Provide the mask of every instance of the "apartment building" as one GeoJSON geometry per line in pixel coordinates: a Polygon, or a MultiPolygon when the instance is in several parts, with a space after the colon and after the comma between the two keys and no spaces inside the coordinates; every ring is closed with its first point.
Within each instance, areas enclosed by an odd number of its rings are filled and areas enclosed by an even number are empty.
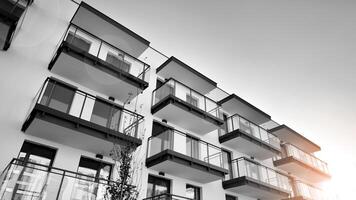
{"type": "Polygon", "coordinates": [[[318,183],[330,179],[327,164],[313,155],[320,147],[286,125],[281,125],[273,121],[271,116],[237,95],[227,93],[215,82],[174,56],[168,57],[152,49],[149,41],[104,13],[105,3],[100,1],[76,4],[72,1],[36,0],[5,0],[0,3],[0,45],[3,50],[0,54],[2,68],[0,89],[4,95],[1,101],[0,169],[4,169],[0,177],[0,199],[104,199],[106,185],[115,181],[118,175],[112,155],[116,149],[129,145],[136,149],[134,182],[140,192],[138,199],[154,200],[161,199],[192,199],[197,200],[233,199],[247,200],[254,199],[269,200],[286,199],[297,200],[302,199],[325,200],[324,194],[318,187],[318,183]]]}

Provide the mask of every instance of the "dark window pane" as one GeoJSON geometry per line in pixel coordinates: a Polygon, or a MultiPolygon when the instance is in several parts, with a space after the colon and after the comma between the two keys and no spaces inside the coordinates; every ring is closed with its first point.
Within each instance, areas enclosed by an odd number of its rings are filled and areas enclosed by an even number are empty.
{"type": "Polygon", "coordinates": [[[107,127],[111,110],[112,109],[111,106],[106,103],[102,102],[103,101],[96,100],[94,106],[92,115],[90,121],[97,124],[102,126],[107,127]]]}
{"type": "Polygon", "coordinates": [[[237,198],[235,196],[227,195],[226,196],[226,200],[237,200],[237,198]]]}
{"type": "Polygon", "coordinates": [[[157,177],[156,177],[149,175],[148,180],[147,197],[157,196],[157,195],[166,193],[170,193],[170,182],[169,180],[157,177]]]}

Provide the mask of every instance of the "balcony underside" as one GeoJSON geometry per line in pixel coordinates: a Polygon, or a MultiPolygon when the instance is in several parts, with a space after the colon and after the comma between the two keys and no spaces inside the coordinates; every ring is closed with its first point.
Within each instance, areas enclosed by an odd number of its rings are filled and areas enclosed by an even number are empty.
{"type": "Polygon", "coordinates": [[[226,190],[247,196],[259,199],[268,200],[274,200],[281,199],[285,198],[289,196],[289,191],[284,190],[268,184],[263,183],[259,181],[258,181],[245,176],[241,177],[225,181],[223,181],[223,188],[226,190]]]}
{"type": "Polygon", "coordinates": [[[83,51],[76,47],[65,42],[61,46],[57,51],[56,57],[54,59],[50,64],[48,68],[53,72],[76,82],[84,86],[110,96],[114,97],[120,101],[124,102],[137,96],[143,90],[148,87],[148,83],[124,71],[119,69],[108,63],[99,59],[88,53],[83,51]]]}
{"type": "Polygon", "coordinates": [[[37,104],[31,112],[30,116],[22,126],[22,131],[27,134],[42,138],[77,148],[97,154],[109,155],[109,153],[112,148],[114,143],[121,145],[129,145],[139,146],[143,142],[139,139],[126,135],[78,118],[66,114],[42,105],[37,104]]]}
{"type": "Polygon", "coordinates": [[[186,129],[196,133],[205,134],[215,130],[225,122],[207,113],[184,101],[179,99],[172,95],[169,95],[154,105],[151,109],[151,113],[160,118],[166,120],[171,123],[175,124],[186,129]]]}
{"type": "Polygon", "coordinates": [[[218,104],[220,104],[223,110],[227,111],[231,114],[237,114],[257,124],[258,125],[262,124],[271,120],[271,117],[267,114],[254,106],[243,99],[234,94],[232,94],[227,97],[219,101],[218,104]]]}
{"type": "Polygon", "coordinates": [[[331,179],[330,175],[327,174],[298,160],[291,156],[289,157],[283,158],[279,160],[277,160],[273,162],[275,166],[296,176],[308,181],[312,183],[317,183],[331,179]]]}
{"type": "Polygon", "coordinates": [[[207,94],[208,93],[217,87],[217,83],[200,73],[181,61],[174,57],[171,57],[163,63],[156,71],[158,75],[167,79],[169,78],[173,78],[180,81],[180,82],[193,88],[203,94],[207,94]]]}
{"type": "Polygon", "coordinates": [[[149,168],[159,172],[162,172],[173,175],[178,177],[187,179],[201,183],[207,183],[215,181],[220,180],[228,173],[228,170],[206,163],[197,159],[192,158],[177,152],[170,150],[165,150],[161,152],[146,159],[146,166],[149,168]]]}
{"type": "Polygon", "coordinates": [[[292,144],[306,152],[311,153],[318,151],[320,151],[320,147],[311,141],[292,129],[285,125],[281,125],[279,126],[269,130],[270,131],[283,141],[292,144]]]}
{"type": "Polygon", "coordinates": [[[236,150],[247,155],[252,156],[260,160],[263,160],[274,157],[280,153],[280,150],[265,142],[261,141],[260,141],[252,136],[249,135],[238,129],[232,132],[231,132],[219,137],[219,141],[226,146],[236,150]]]}
{"type": "Polygon", "coordinates": [[[149,46],[150,42],[140,36],[126,27],[125,27],[103,13],[86,3],[81,1],[80,5],[74,15],[71,22],[72,23],[95,35],[99,36],[100,38],[114,46],[119,46],[124,51],[135,57],[139,57],[149,46]]]}

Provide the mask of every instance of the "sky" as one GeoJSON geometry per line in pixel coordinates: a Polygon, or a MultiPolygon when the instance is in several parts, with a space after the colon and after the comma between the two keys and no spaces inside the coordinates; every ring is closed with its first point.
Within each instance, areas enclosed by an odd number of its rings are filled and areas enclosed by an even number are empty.
{"type": "Polygon", "coordinates": [[[116,0],[107,0],[97,8],[145,38],[151,42],[151,46],[170,56],[175,56],[218,83],[219,87],[230,93],[235,93],[272,116],[275,121],[289,126],[321,146],[322,152],[316,154],[328,163],[334,179],[327,187],[338,190],[339,199],[351,199],[356,186],[352,181],[356,181],[356,91],[356,1],[348,0],[300,0],[296,1],[286,0],[228,0],[220,1],[198,0],[193,1],[183,0],[122,1],[116,0]]]}

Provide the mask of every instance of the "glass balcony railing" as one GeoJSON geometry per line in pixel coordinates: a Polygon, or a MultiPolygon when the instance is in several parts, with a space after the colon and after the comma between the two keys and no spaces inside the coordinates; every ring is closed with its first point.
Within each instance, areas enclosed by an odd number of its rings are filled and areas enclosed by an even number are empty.
{"type": "MultiPolygon", "coordinates": [[[[75,47],[84,53],[89,54],[104,62],[114,68],[119,70],[130,74],[144,81],[148,82],[149,80],[148,72],[150,68],[150,66],[142,61],[107,42],[79,27],[71,23],[63,36],[61,42],[57,46],[56,50],[57,52],[58,47],[64,43],[66,43],[75,47]]],[[[55,54],[52,59],[52,61],[56,58],[56,53],[55,54]]]]}
{"type": "Polygon", "coordinates": [[[119,133],[119,134],[123,134],[138,138],[140,137],[138,131],[142,123],[144,118],[140,115],[108,101],[99,98],[77,89],[74,89],[54,79],[48,78],[42,86],[40,91],[36,96],[30,111],[30,113],[36,104],[42,105],[69,115],[92,123],[109,129],[119,133]]]}
{"type": "Polygon", "coordinates": [[[75,200],[90,199],[103,200],[108,198],[105,196],[107,188],[116,183],[107,179],[98,178],[83,174],[39,164],[37,163],[27,162],[17,159],[13,159],[0,176],[0,200],[20,199],[33,200],[42,199],[51,200],[68,199],[75,200]]]}
{"type": "Polygon", "coordinates": [[[257,140],[265,142],[278,149],[281,149],[280,142],[279,138],[269,132],[263,128],[244,118],[236,114],[235,115],[228,117],[226,121],[225,122],[225,127],[219,130],[220,137],[226,134],[236,130],[240,130],[245,133],[257,139],[257,140]]]}
{"type": "Polygon", "coordinates": [[[209,98],[192,89],[180,82],[171,78],[158,88],[153,91],[152,101],[152,105],[155,105],[161,101],[168,96],[171,95],[209,114],[217,118],[221,119],[219,111],[220,107],[219,106],[216,102],[209,98]]]}
{"type": "Polygon", "coordinates": [[[329,199],[321,189],[315,187],[305,183],[299,181],[295,181],[294,184],[295,190],[292,194],[291,197],[297,197],[301,196],[307,199],[316,200],[327,200],[329,199]]]}
{"type": "Polygon", "coordinates": [[[189,157],[203,162],[212,165],[222,168],[228,169],[228,167],[225,163],[222,149],[218,147],[190,136],[186,134],[176,130],[167,130],[157,135],[151,136],[148,140],[148,149],[147,158],[155,155],[165,150],[171,150],[189,157]]]}
{"type": "Polygon", "coordinates": [[[230,174],[230,179],[232,179],[242,177],[248,177],[262,182],[273,186],[287,191],[291,191],[291,188],[289,182],[289,178],[281,173],[268,167],[262,165],[256,162],[251,161],[243,157],[231,161],[231,164],[232,174],[230,174]]]}
{"type": "Polygon", "coordinates": [[[278,156],[274,159],[277,160],[292,156],[294,158],[310,166],[323,172],[327,174],[329,174],[327,163],[319,159],[313,155],[309,154],[290,144],[286,143],[282,145],[283,147],[284,153],[283,151],[282,156],[278,156]]]}
{"type": "Polygon", "coordinates": [[[162,194],[151,197],[144,198],[143,200],[193,200],[193,199],[181,196],[171,194],[167,194],[166,192],[166,194],[162,194]]]}

